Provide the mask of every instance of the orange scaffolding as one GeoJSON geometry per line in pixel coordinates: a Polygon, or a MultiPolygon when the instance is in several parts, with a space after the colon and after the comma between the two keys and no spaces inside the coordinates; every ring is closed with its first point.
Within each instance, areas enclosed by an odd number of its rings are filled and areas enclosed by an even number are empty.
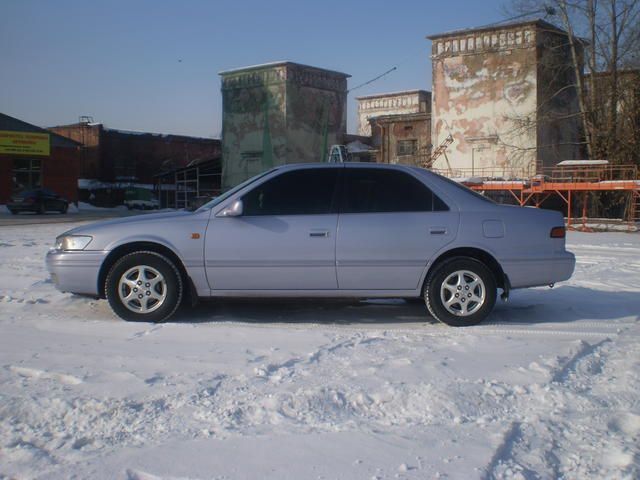
{"type": "Polygon", "coordinates": [[[449,176],[457,177],[459,181],[474,190],[481,192],[491,191],[510,193],[520,206],[531,205],[538,207],[551,196],[556,196],[562,199],[567,206],[567,227],[573,230],[572,203],[577,195],[582,195],[582,209],[581,228],[587,231],[588,194],[606,191],[627,192],[629,201],[625,220],[631,230],[640,220],[640,179],[637,166],[633,165],[616,166],[606,165],[576,165],[574,166],[559,166],[547,168],[537,168],[537,173],[526,178],[507,179],[494,169],[458,170],[454,172],[437,172],[449,176]]]}

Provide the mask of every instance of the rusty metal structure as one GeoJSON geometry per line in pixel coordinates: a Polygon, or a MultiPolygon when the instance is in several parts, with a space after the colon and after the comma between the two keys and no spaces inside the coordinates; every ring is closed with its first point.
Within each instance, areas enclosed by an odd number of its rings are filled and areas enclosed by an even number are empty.
{"type": "Polygon", "coordinates": [[[537,174],[525,177],[506,179],[494,168],[486,168],[472,172],[471,169],[444,170],[436,171],[441,174],[451,177],[480,193],[498,192],[507,193],[519,205],[541,207],[544,202],[552,198],[560,198],[566,210],[567,226],[571,229],[589,230],[588,223],[589,195],[605,192],[617,192],[626,195],[626,213],[623,219],[630,230],[638,229],[640,221],[640,179],[637,165],[610,165],[605,161],[568,161],[553,167],[545,167],[538,165],[537,174]],[[573,214],[576,200],[580,203],[581,215],[577,217],[573,214]]]}
{"type": "Polygon", "coordinates": [[[187,166],[178,168],[155,175],[154,191],[159,201],[160,208],[187,208],[200,200],[205,201],[220,194],[222,163],[220,158],[192,162],[187,166]]]}
{"type": "MultiPolygon", "coordinates": [[[[577,95],[566,32],[542,20],[535,20],[431,35],[433,76],[432,101],[432,144],[439,145],[450,135],[456,140],[446,152],[453,169],[470,169],[474,171],[487,168],[500,169],[503,177],[524,178],[535,174],[538,163],[548,168],[562,160],[582,157],[577,95]]],[[[444,156],[435,162],[435,168],[443,168],[444,156]]]]}
{"type": "Polygon", "coordinates": [[[330,145],[341,143],[346,131],[347,74],[286,61],[254,66],[221,72],[223,107],[223,123],[222,140],[223,160],[222,189],[226,190],[259,173],[277,165],[292,163],[325,161],[330,145]]]}

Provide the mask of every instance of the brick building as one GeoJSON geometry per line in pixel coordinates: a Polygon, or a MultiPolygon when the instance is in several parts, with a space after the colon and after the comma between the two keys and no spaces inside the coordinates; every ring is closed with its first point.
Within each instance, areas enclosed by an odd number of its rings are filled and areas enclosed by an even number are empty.
{"type": "MultiPolygon", "coordinates": [[[[536,20],[483,28],[462,30],[429,36],[432,41],[433,91],[432,100],[432,142],[434,146],[441,144],[451,134],[454,140],[447,152],[451,169],[481,175],[513,177],[535,174],[537,165],[552,166],[562,160],[582,158],[578,100],[569,46],[566,32],[544,21],[536,20]]],[[[438,168],[448,168],[441,156],[434,166],[438,168]]]]}
{"type": "Polygon", "coordinates": [[[252,176],[277,165],[292,163],[326,161],[330,145],[340,143],[346,131],[347,74],[289,62],[278,62],[221,72],[223,107],[223,171],[222,186],[224,191],[252,176]]]}
{"type": "Polygon", "coordinates": [[[81,178],[97,180],[101,182],[133,182],[151,186],[154,182],[154,176],[158,173],[186,166],[194,161],[204,161],[218,159],[221,154],[221,143],[219,139],[202,138],[178,135],[135,132],[108,128],[99,123],[87,122],[80,122],[75,124],[52,127],[50,131],[79,142],[82,146],[81,178]]]}
{"type": "Polygon", "coordinates": [[[76,142],[36,126],[7,115],[0,113],[0,204],[6,203],[14,192],[42,187],[50,189],[73,202],[77,201],[77,183],[80,170],[80,145],[76,142]]]}
{"type": "Polygon", "coordinates": [[[378,163],[397,163],[411,165],[421,165],[425,158],[431,154],[431,96],[430,92],[423,90],[406,91],[357,97],[358,107],[358,133],[371,135],[372,140],[371,145],[376,149],[375,158],[378,163]]]}
{"type": "Polygon", "coordinates": [[[371,130],[370,119],[381,116],[403,114],[426,113],[430,113],[431,105],[431,93],[424,90],[410,90],[398,92],[377,94],[356,97],[358,114],[358,134],[369,136],[376,133],[371,130]]]}

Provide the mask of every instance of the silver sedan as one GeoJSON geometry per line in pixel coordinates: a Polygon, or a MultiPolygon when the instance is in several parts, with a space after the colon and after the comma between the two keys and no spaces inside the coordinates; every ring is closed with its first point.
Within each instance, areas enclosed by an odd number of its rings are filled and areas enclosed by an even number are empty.
{"type": "Polygon", "coordinates": [[[570,278],[576,265],[573,254],[565,250],[565,229],[562,215],[555,211],[500,205],[458,184],[424,169],[401,166],[347,163],[291,165],[279,167],[250,179],[193,212],[183,211],[146,215],[96,223],[71,230],[58,237],[46,260],[54,283],[62,291],[106,298],[115,313],[126,320],[159,322],[168,319],[188,296],[192,301],[200,297],[384,297],[423,298],[432,316],[451,326],[477,325],[491,313],[499,289],[505,299],[511,289],[552,284],[570,278]]]}

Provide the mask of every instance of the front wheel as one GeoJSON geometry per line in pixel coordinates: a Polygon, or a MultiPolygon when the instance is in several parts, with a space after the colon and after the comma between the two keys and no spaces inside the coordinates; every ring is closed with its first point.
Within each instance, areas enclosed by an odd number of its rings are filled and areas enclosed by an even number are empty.
{"type": "Polygon", "coordinates": [[[183,282],[179,271],[170,259],[158,253],[149,251],[141,251],[128,254],[119,259],[110,270],[106,282],[106,297],[114,313],[127,321],[160,322],[169,318],[177,309],[181,301],[183,293],[183,282]]]}
{"type": "Polygon", "coordinates": [[[491,271],[480,261],[467,257],[454,257],[435,267],[434,271],[430,273],[425,286],[424,294],[427,306],[434,318],[448,325],[455,327],[477,325],[487,317],[495,305],[497,289],[495,278],[491,271]]]}

